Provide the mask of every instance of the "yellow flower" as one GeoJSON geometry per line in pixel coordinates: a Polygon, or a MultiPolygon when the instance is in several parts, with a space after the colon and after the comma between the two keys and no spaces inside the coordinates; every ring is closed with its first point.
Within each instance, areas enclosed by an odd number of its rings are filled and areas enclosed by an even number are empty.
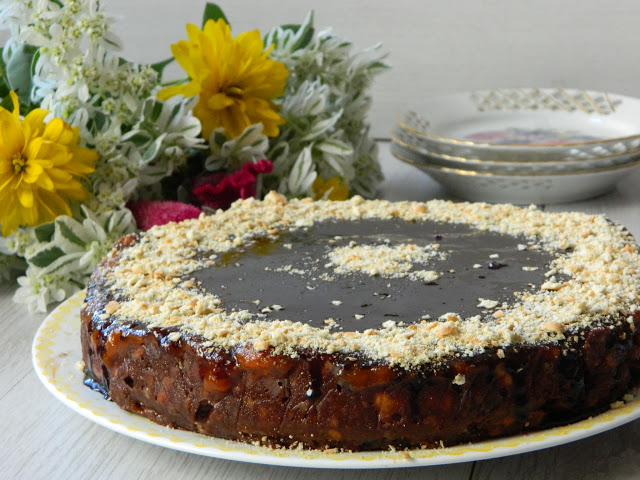
{"type": "Polygon", "coordinates": [[[20,119],[18,99],[14,92],[10,92],[14,107],[13,114],[0,106],[0,219],[2,236],[7,236],[21,226],[35,226],[52,221],[60,215],[71,215],[69,200],[87,200],[90,196],[81,180],[88,174],[94,171],[94,165],[98,156],[96,152],[77,145],[79,136],[78,130],[57,117],[45,124],[44,119],[50,113],[43,109],[34,109],[24,119],[20,119]]]}
{"type": "Polygon", "coordinates": [[[284,64],[268,58],[271,48],[265,51],[263,42],[257,30],[246,32],[232,38],[229,26],[223,19],[217,21],[207,20],[202,31],[193,24],[187,25],[188,41],[180,41],[171,47],[174,57],[190,77],[190,81],[186,84],[168,87],[157,93],[160,99],[165,100],[175,95],[181,94],[187,97],[199,95],[199,100],[192,113],[201,121],[204,138],[208,138],[214,129],[223,127],[231,138],[236,138],[250,125],[262,122],[264,135],[277,136],[284,121],[277,112],[278,108],[272,101],[283,94],[288,73],[284,64]]]}
{"type": "Polygon", "coordinates": [[[316,199],[325,198],[326,194],[326,199],[331,200],[342,201],[348,199],[349,193],[346,183],[339,177],[333,177],[325,182],[318,176],[315,180],[312,186],[314,194],[316,199]]]}

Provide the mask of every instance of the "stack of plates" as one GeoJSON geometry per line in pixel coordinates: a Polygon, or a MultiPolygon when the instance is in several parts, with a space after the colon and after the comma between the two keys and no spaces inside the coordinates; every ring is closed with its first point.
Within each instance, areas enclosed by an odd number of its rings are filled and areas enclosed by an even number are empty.
{"type": "Polygon", "coordinates": [[[640,165],[640,99],[586,90],[524,88],[470,92],[434,98],[424,106],[424,115],[409,111],[401,114],[391,132],[391,151],[399,159],[422,169],[456,196],[474,201],[505,202],[520,204],[571,202],[597,196],[613,189],[616,183],[640,165]]]}

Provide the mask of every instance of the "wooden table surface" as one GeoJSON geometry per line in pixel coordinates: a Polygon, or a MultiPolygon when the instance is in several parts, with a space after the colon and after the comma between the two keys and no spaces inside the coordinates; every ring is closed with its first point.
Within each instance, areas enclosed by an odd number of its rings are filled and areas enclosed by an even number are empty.
{"type": "MultiPolygon", "coordinates": [[[[13,303],[12,298],[15,286],[3,283],[0,287],[0,420],[0,479],[131,479],[160,478],[183,479],[276,479],[289,480],[313,477],[317,480],[362,479],[441,479],[453,480],[480,479],[640,479],[640,420],[599,435],[569,444],[535,452],[496,459],[442,466],[392,469],[388,470],[318,470],[266,466],[215,459],[176,451],[148,444],[113,432],[95,424],[66,407],[51,395],[39,381],[32,367],[31,346],[34,334],[46,315],[28,313],[26,307],[13,303]]],[[[636,169],[609,194],[589,201],[543,207],[550,211],[572,210],[604,214],[625,225],[640,240],[640,169],[636,169]]],[[[381,158],[385,173],[384,196],[392,200],[423,200],[446,197],[442,189],[424,174],[394,159],[389,153],[388,144],[382,143],[381,158]]]]}

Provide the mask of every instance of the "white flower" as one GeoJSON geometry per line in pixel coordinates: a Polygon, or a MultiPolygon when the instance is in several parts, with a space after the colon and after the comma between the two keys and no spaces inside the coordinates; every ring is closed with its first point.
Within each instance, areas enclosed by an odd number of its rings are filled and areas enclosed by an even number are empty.
{"type": "Polygon", "coordinates": [[[323,83],[318,79],[305,80],[295,89],[292,88],[290,93],[285,96],[282,102],[283,109],[287,112],[287,116],[290,121],[297,118],[310,117],[321,115],[326,110],[329,99],[330,90],[329,86],[323,83]]]}
{"type": "Polygon", "coordinates": [[[187,159],[195,150],[204,148],[203,141],[200,136],[201,125],[198,119],[193,116],[192,109],[196,102],[196,98],[174,97],[165,102],[150,98],[145,101],[141,108],[140,119],[127,134],[123,135],[121,139],[121,149],[128,149],[127,156],[131,162],[137,164],[137,177],[141,185],[150,185],[173,173],[175,169],[183,165],[187,159]]]}
{"type": "Polygon", "coordinates": [[[294,196],[308,196],[311,192],[311,188],[313,183],[316,178],[317,174],[313,169],[313,162],[310,148],[306,147],[299,155],[295,161],[288,176],[281,181],[279,190],[294,196]]]}
{"type": "Polygon", "coordinates": [[[7,237],[0,236],[0,253],[7,255],[17,255],[23,257],[30,254],[36,247],[38,243],[35,233],[35,229],[32,227],[28,227],[24,228],[20,228],[7,237]]]}
{"type": "Polygon", "coordinates": [[[62,301],[83,287],[69,278],[67,275],[59,273],[53,274],[44,272],[40,269],[31,267],[26,270],[26,275],[18,278],[19,287],[16,291],[13,298],[18,303],[22,303],[27,305],[30,312],[46,312],[49,304],[62,301]]]}
{"type": "Polygon", "coordinates": [[[28,266],[25,276],[18,278],[19,288],[14,297],[15,301],[28,304],[32,311],[46,311],[48,305],[55,302],[60,302],[86,285],[97,264],[112,247],[115,241],[123,235],[135,231],[135,220],[128,209],[112,210],[106,213],[94,213],[83,207],[82,210],[84,218],[80,221],[64,216],[58,217],[53,223],[53,230],[48,241],[42,241],[26,258],[28,266]]]}
{"type": "Polygon", "coordinates": [[[307,185],[313,174],[326,179],[339,176],[346,182],[351,193],[369,197],[374,196],[382,177],[376,149],[371,147],[372,141],[369,137],[369,126],[365,119],[372,100],[365,92],[374,75],[388,67],[379,53],[379,45],[354,56],[351,52],[352,44],[328,30],[318,33],[313,39],[309,40],[312,29],[312,16],[308,16],[297,32],[277,26],[266,35],[267,42],[275,45],[270,56],[286,65],[290,73],[282,103],[281,115],[286,120],[278,139],[274,141],[268,158],[273,160],[273,156],[282,151],[282,143],[286,141],[288,149],[288,159],[274,165],[274,175],[280,178],[279,191],[291,195],[300,195],[302,186],[307,185]]]}
{"type": "Polygon", "coordinates": [[[241,136],[230,140],[219,131],[214,131],[207,143],[201,138],[201,124],[191,111],[198,98],[174,97],[163,103],[154,96],[159,87],[159,74],[153,67],[125,61],[116,53],[121,44],[111,29],[111,20],[100,9],[99,0],[0,0],[0,28],[8,28],[11,35],[2,51],[5,66],[15,54],[13,66],[31,58],[32,46],[37,48],[29,101],[79,128],[81,144],[99,152],[94,173],[89,176],[92,198],[75,210],[74,217],[58,217],[54,222],[33,228],[21,228],[8,238],[0,239],[0,278],[5,278],[23,257],[27,263],[26,274],[20,278],[16,299],[41,312],[84,286],[97,262],[120,235],[135,230],[135,222],[125,205],[134,198],[159,195],[163,179],[185,166],[190,158],[200,163],[208,146],[210,154],[203,163],[206,170],[238,170],[245,162],[266,158],[275,164],[272,174],[261,176],[257,191],[276,189],[289,196],[313,195],[312,184],[319,175],[325,180],[337,176],[346,182],[350,193],[372,197],[382,177],[375,144],[370,137],[366,118],[372,99],[365,93],[374,75],[387,67],[376,46],[366,52],[351,54],[351,43],[327,30],[314,35],[312,13],[307,16],[300,28],[276,27],[266,35],[266,45],[274,44],[269,56],[284,63],[290,73],[278,110],[286,121],[276,138],[266,138],[259,123],[248,127],[241,136]]]}

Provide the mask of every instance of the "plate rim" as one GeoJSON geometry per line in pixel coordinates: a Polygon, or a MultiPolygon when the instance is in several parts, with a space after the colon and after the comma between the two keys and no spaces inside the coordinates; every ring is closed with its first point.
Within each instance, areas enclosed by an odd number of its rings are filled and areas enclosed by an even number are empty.
{"type": "MultiPolygon", "coordinates": [[[[448,160],[471,164],[481,164],[489,162],[504,165],[530,166],[534,165],[545,167],[554,164],[563,164],[572,162],[591,161],[610,160],[619,157],[631,157],[640,158],[640,147],[635,148],[624,152],[598,156],[574,158],[563,157],[559,158],[543,159],[520,161],[487,158],[465,157],[430,151],[420,146],[408,143],[400,139],[397,134],[395,129],[392,129],[389,134],[391,142],[420,154],[438,157],[444,160],[448,160]]],[[[408,135],[414,133],[407,131],[408,135]]]]}
{"type": "MultiPolygon", "coordinates": [[[[425,116],[412,109],[406,109],[396,115],[396,123],[402,128],[431,140],[457,145],[494,148],[504,150],[516,148],[533,149],[547,149],[551,150],[565,148],[594,145],[605,143],[612,143],[640,139],[640,131],[635,134],[578,142],[572,142],[554,145],[505,143],[501,144],[458,139],[418,130],[406,124],[401,117],[413,113],[423,118],[425,116]]],[[[633,103],[640,103],[640,98],[609,92],[587,89],[556,87],[506,87],[502,88],[470,90],[434,96],[427,99],[426,104],[443,101],[466,96],[466,97],[483,92],[524,90],[551,91],[560,91],[583,92],[588,95],[595,94],[604,95],[608,98],[612,96],[633,103]]],[[[544,111],[548,114],[553,114],[553,111],[544,111]]],[[[510,110],[509,112],[518,113],[518,111],[510,110]]],[[[429,119],[425,119],[429,124],[429,119]]]]}
{"type": "Polygon", "coordinates": [[[521,178],[525,177],[534,178],[552,178],[587,175],[596,175],[604,173],[611,173],[620,170],[630,169],[640,165],[640,157],[623,164],[589,170],[580,170],[551,173],[527,173],[493,172],[441,166],[432,164],[427,162],[423,163],[419,161],[403,157],[401,153],[394,151],[393,146],[402,148],[418,156],[427,156],[415,151],[396,142],[392,142],[391,154],[398,159],[408,164],[421,168],[427,168],[451,174],[456,174],[462,176],[470,176],[486,178],[491,177],[514,178],[521,178]]]}
{"type": "MultiPolygon", "coordinates": [[[[82,384],[82,373],[76,366],[79,357],[65,353],[61,358],[64,369],[53,369],[53,375],[48,375],[47,368],[60,359],[51,357],[55,352],[52,347],[69,347],[45,337],[50,333],[65,333],[62,328],[73,329],[73,317],[79,319],[79,311],[84,299],[85,289],[70,297],[50,313],[39,326],[32,343],[32,358],[34,369],[39,379],[50,393],[68,408],[99,425],[118,433],[147,443],[187,453],[197,454],[213,458],[276,466],[330,469],[381,469],[426,466],[440,466],[510,456],[562,445],[593,436],[618,427],[640,418],[640,397],[617,409],[613,409],[596,416],[565,426],[503,438],[439,449],[373,452],[344,452],[328,454],[318,451],[281,450],[206,436],[198,433],[174,429],[159,425],[146,418],[120,409],[115,403],[106,401],[103,396],[82,384]],[[60,379],[63,373],[69,374],[71,368],[80,379],[76,386],[92,401],[101,402],[100,408],[110,405],[116,413],[116,421],[80,403],[74,392],[66,390],[60,379]],[[146,426],[147,430],[138,430],[130,423],[125,423],[129,419],[133,422],[146,426]],[[153,430],[166,432],[166,436],[153,432],[153,430]]],[[[77,355],[80,350],[79,334],[75,347],[71,346],[71,353],[77,355]]]]}

